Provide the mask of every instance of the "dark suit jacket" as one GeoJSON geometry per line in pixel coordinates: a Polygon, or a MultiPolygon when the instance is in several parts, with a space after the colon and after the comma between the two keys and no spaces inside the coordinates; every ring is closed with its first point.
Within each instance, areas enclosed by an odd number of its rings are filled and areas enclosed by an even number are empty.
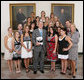
{"type": "MultiPolygon", "coordinates": [[[[36,37],[40,37],[40,34],[39,29],[35,29],[33,32],[32,37],[32,42],[34,45],[34,49],[37,51],[39,51],[41,47],[41,45],[39,46],[36,45],[36,37]]],[[[46,53],[46,30],[43,29],[43,48],[46,53]]]]}

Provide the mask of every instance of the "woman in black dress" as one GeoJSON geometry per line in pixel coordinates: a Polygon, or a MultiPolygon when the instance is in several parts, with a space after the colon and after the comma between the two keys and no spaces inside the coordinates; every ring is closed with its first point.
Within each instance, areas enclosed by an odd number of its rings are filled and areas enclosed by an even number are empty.
{"type": "Polygon", "coordinates": [[[61,60],[61,65],[62,71],[61,69],[61,74],[65,74],[66,73],[67,65],[68,54],[68,50],[72,47],[72,43],[70,37],[68,36],[66,36],[66,29],[65,28],[61,28],[60,32],[61,34],[59,37],[59,42],[58,40],[59,45],[58,54],[58,58],[62,59],[61,60]]]}

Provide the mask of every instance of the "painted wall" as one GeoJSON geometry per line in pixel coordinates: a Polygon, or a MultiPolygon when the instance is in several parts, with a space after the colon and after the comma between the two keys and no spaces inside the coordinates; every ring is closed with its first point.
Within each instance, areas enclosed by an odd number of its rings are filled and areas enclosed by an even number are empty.
{"type": "Polygon", "coordinates": [[[78,52],[83,52],[83,2],[81,1],[2,1],[1,4],[1,52],[4,52],[5,48],[4,47],[4,37],[7,33],[7,30],[10,25],[10,20],[9,5],[11,3],[36,3],[36,16],[40,16],[40,13],[43,9],[45,11],[47,16],[50,16],[51,10],[51,3],[71,3],[75,4],[74,15],[74,23],[75,23],[77,28],[79,29],[80,35],[80,39],[78,52]]]}

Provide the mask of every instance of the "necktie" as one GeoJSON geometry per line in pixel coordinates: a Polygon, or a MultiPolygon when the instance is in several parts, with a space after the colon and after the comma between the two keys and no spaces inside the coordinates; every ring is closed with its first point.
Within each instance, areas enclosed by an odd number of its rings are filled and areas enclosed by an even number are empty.
{"type": "Polygon", "coordinates": [[[40,34],[42,37],[42,30],[40,30],[40,34]]]}

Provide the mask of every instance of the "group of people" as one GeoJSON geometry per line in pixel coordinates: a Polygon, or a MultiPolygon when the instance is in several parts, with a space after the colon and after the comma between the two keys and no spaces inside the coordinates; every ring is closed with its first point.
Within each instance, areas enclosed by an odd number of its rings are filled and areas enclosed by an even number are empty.
{"type": "Polygon", "coordinates": [[[38,73],[37,72],[37,66],[40,61],[40,72],[43,73],[44,73],[44,64],[45,54],[47,54],[47,61],[50,61],[51,63],[51,71],[54,71],[55,73],[55,64],[58,59],[62,60],[61,61],[61,74],[65,75],[67,71],[67,67],[70,68],[71,72],[69,74],[73,76],[74,79],[76,77],[76,73],[78,56],[78,48],[79,36],[80,38],[79,32],[75,25],[69,20],[66,20],[65,25],[67,26],[63,26],[58,17],[53,14],[55,13],[51,13],[50,15],[50,19],[49,17],[46,17],[45,11],[42,11],[41,13],[41,17],[37,16],[35,18],[35,16],[34,12],[31,13],[31,17],[29,17],[28,16],[27,21],[23,26],[20,22],[17,27],[18,29],[14,34],[11,27],[8,28],[8,33],[5,37],[4,39],[5,47],[6,50],[5,51],[4,59],[8,61],[7,62],[9,67],[10,72],[12,72],[13,68],[13,62],[15,62],[16,73],[20,73],[21,71],[21,59],[25,60],[24,61],[24,63],[26,70],[26,72],[28,72],[30,71],[29,67],[29,63],[32,62],[33,62],[33,66],[34,74],[38,73]]]}

